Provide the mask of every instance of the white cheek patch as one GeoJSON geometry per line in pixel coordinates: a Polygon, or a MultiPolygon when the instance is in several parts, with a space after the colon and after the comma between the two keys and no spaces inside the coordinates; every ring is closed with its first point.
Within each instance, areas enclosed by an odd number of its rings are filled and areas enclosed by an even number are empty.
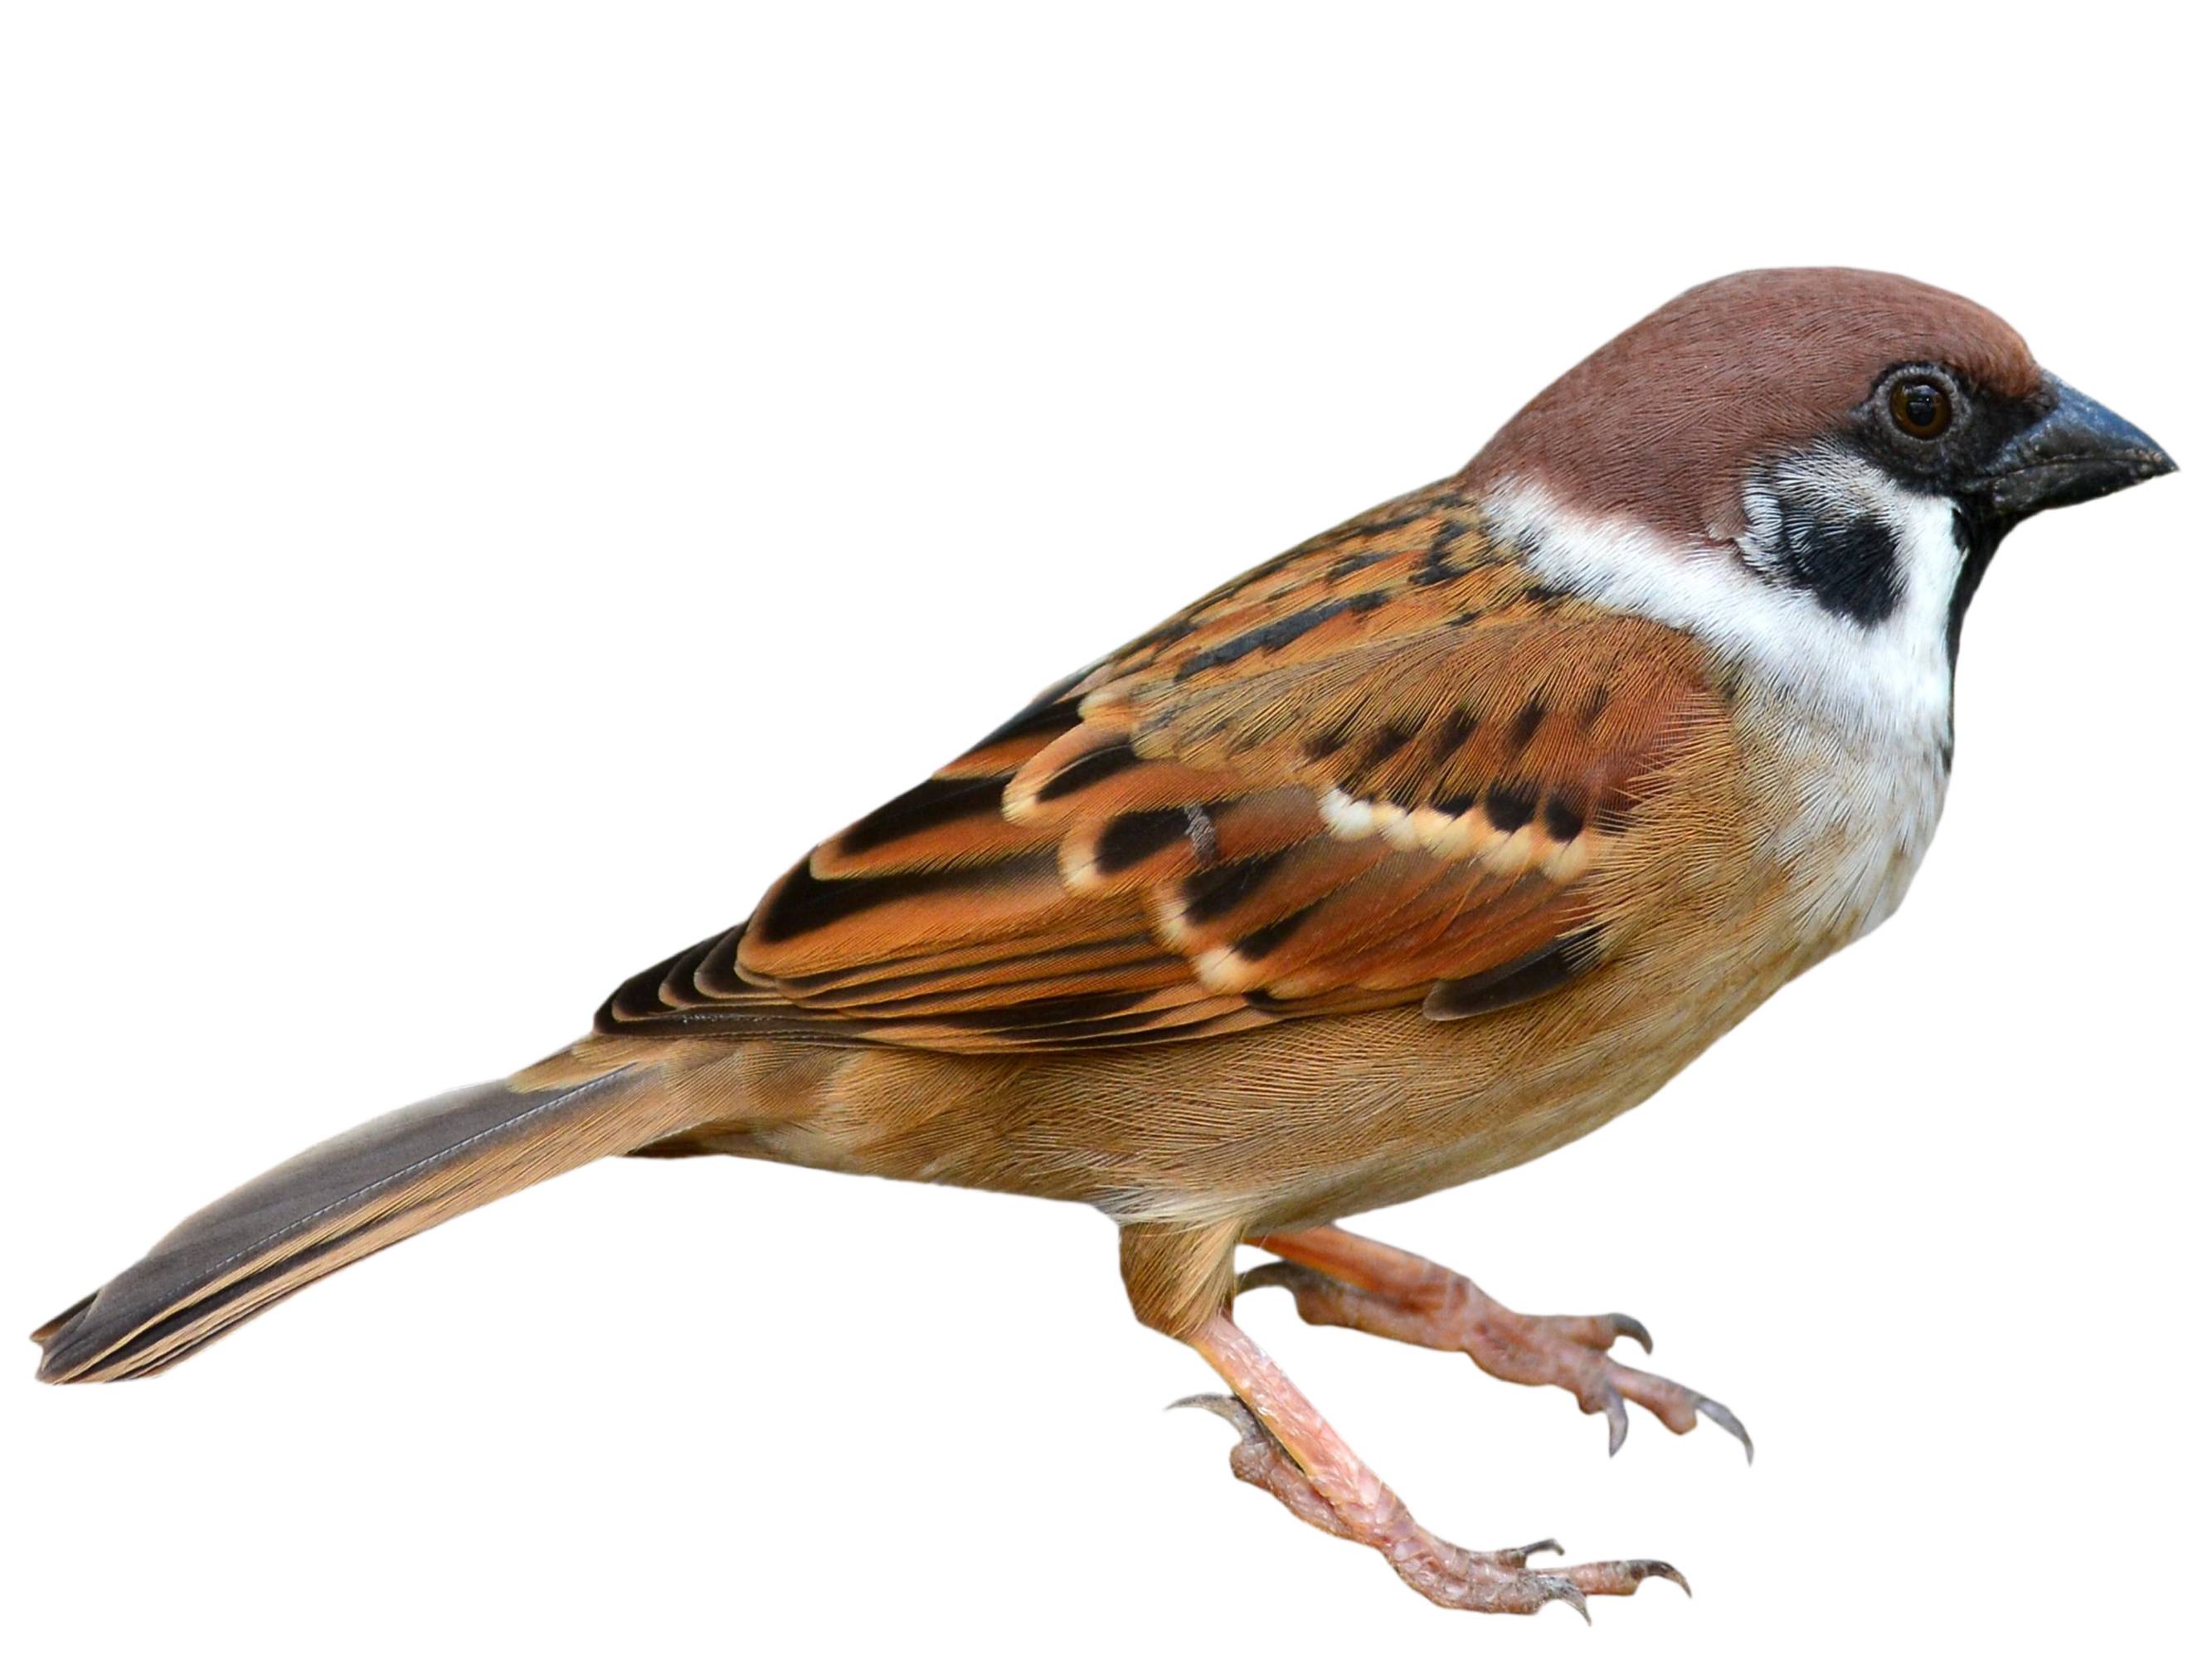
{"type": "Polygon", "coordinates": [[[1908,492],[1867,464],[1835,452],[1803,458],[1812,474],[1798,483],[1827,492],[1838,510],[1878,515],[1889,529],[1897,548],[1896,604],[1881,620],[1868,623],[1828,611],[1805,588],[1775,580],[1758,568],[1779,514],[1774,500],[1754,490],[1746,500],[1751,546],[1681,542],[1624,519],[1587,516],[1563,507],[1540,483],[1508,481],[1484,501],[1495,533],[1525,548],[1528,566],[1543,580],[1606,605],[1690,631],[1724,657],[1757,667],[1825,717],[1871,740],[1943,742],[1949,730],[1952,678],[1948,634],[1950,600],[1964,556],[1953,531],[1954,508],[1947,500],[1908,492]]]}

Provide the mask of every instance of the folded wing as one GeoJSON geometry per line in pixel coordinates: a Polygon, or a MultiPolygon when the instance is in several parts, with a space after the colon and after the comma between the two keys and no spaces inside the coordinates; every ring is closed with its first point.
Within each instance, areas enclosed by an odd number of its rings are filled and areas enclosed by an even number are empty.
{"type": "Polygon", "coordinates": [[[1036,702],[935,775],[821,845],[770,890],[750,920],[629,981],[600,1011],[603,1031],[756,1034],[973,1052],[1036,1051],[1198,1038],[1291,1018],[1419,1001],[1438,1019],[1480,1014],[1552,989],[1602,964],[1665,890],[1648,823],[1662,811],[1725,827],[1730,759],[1724,708],[1686,637],[1544,588],[1484,527],[1473,503],[1442,485],[1380,507],[1246,574],[1036,702]]]}

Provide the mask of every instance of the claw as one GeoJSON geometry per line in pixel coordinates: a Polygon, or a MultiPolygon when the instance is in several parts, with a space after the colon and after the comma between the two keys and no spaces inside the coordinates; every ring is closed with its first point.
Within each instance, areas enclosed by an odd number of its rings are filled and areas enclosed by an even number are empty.
{"type": "Polygon", "coordinates": [[[1491,1558],[1501,1565],[1516,1569],[1524,1568],[1531,1557],[1543,1553],[1563,1554],[1563,1547],[1556,1539],[1547,1538],[1525,1546],[1491,1552],[1491,1558]]]}
{"type": "Polygon", "coordinates": [[[1295,1290],[1302,1277],[1311,1277],[1311,1271],[1285,1261],[1270,1261],[1240,1273],[1236,1280],[1232,1294],[1238,1296],[1250,1291],[1278,1286],[1295,1290]]]}
{"type": "Polygon", "coordinates": [[[1260,1431],[1257,1420],[1243,1401],[1230,1395],[1194,1395],[1172,1402],[1166,1409],[1194,1408],[1206,1411],[1229,1423],[1243,1436],[1250,1436],[1260,1431]]]}
{"type": "Polygon", "coordinates": [[[1618,1389],[1607,1383],[1603,1396],[1602,1408],[1608,1419],[1609,1431],[1608,1456],[1616,1455],[1625,1443],[1629,1429],[1629,1419],[1625,1401],[1618,1389]]]}
{"type": "Polygon", "coordinates": [[[1587,1626],[1591,1620],[1586,1598],[1582,1589],[1568,1578],[1549,1575],[1532,1575],[1533,1582],[1542,1591],[1544,1601],[1560,1601],[1570,1606],[1583,1618],[1587,1626]]]}
{"type": "Polygon", "coordinates": [[[1700,1396],[1696,1404],[1695,1409],[1698,1414],[1707,1418],[1741,1442],[1746,1452],[1747,1463],[1753,1462],[1754,1451],[1751,1437],[1741,1423],[1730,1410],[1717,1401],[1700,1396]]]}
{"type": "Polygon", "coordinates": [[[1662,1578],[1677,1584],[1688,1597],[1693,1594],[1686,1578],[1669,1563],[1657,1560],[1639,1560],[1629,1564],[1638,1582],[1650,1577],[1662,1578]]]}
{"type": "Polygon", "coordinates": [[[1653,1342],[1647,1328],[1633,1316],[1616,1312],[1605,1316],[1617,1337],[1626,1337],[1637,1342],[1647,1356],[1653,1352],[1653,1342]]]}

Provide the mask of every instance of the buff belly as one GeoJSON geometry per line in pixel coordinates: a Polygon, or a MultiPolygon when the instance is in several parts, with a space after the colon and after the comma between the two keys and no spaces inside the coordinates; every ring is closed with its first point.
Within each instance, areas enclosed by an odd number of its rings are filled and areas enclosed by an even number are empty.
{"type": "Polygon", "coordinates": [[[1520,1164],[1586,1134],[1648,1097],[1803,965],[1771,952],[1735,957],[1726,977],[1604,969],[1555,996],[1474,1020],[1440,1024],[1407,1008],[1107,1055],[986,1059],[878,1048],[790,1057],[805,1073],[805,1103],[779,1110],[776,1122],[733,1121],[691,1134],[684,1150],[729,1153],[890,1178],[973,1187],[1091,1204],[1121,1220],[1194,1224],[1234,1218],[1251,1230],[1310,1224],[1422,1195],[1520,1164]]]}

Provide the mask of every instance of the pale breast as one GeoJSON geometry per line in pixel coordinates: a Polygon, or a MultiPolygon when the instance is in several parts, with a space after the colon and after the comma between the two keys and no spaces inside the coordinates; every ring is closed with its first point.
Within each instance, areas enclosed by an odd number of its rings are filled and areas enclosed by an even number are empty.
{"type": "Polygon", "coordinates": [[[1619,520],[1590,520],[1564,509],[1538,486],[1515,485],[1490,504],[1502,526],[1527,538],[1530,565],[1557,583],[1617,609],[1682,629],[1711,651],[1717,678],[1730,686],[1738,742],[1766,854],[1779,866],[1788,896],[1784,945],[1814,959],[1863,935],[1895,911],[1933,836],[1948,781],[1952,711],[1951,610],[1963,556],[1948,501],[1906,491],[1864,465],[1828,454],[1802,459],[1825,506],[1878,519],[1895,551],[1895,603],[1879,615],[1862,617],[1834,611],[1808,589],[1775,580],[1758,527],[1775,516],[1767,494],[1781,486],[1769,475],[1747,485],[1745,510],[1751,529],[1733,541],[1685,544],[1619,520]]]}
{"type": "Polygon", "coordinates": [[[1746,693],[1737,712],[1740,741],[1765,811],[1765,835],[1788,894],[1788,927],[1817,957],[1861,938],[1895,912],[1932,841],[1943,806],[1950,772],[1944,737],[1936,732],[1876,733],[1820,719],[1786,696],[1755,690],[1746,693]]]}

